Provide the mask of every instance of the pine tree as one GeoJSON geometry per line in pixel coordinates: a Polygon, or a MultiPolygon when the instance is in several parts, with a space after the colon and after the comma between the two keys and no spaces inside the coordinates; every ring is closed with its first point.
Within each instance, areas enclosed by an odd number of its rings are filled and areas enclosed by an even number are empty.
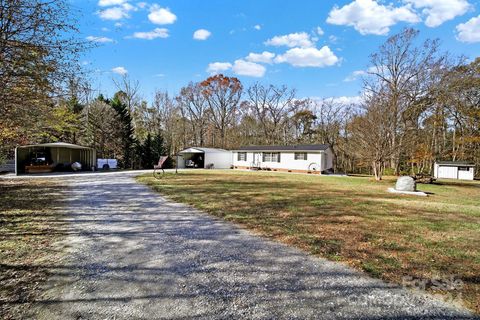
{"type": "Polygon", "coordinates": [[[141,160],[142,166],[145,169],[152,169],[155,162],[155,159],[153,147],[153,140],[150,133],[148,133],[142,147],[142,156],[141,160]]]}
{"type": "Polygon", "coordinates": [[[122,124],[122,132],[123,156],[120,165],[125,168],[134,168],[134,151],[136,142],[134,136],[134,128],[132,124],[132,117],[128,108],[126,104],[122,102],[123,92],[119,91],[114,96],[112,100],[106,100],[106,102],[112,106],[117,113],[119,119],[122,124]]]}
{"type": "Polygon", "coordinates": [[[153,157],[155,160],[157,163],[161,156],[165,156],[167,153],[165,146],[164,141],[163,135],[159,132],[158,133],[154,135],[153,140],[152,148],[153,152],[153,157]]]}

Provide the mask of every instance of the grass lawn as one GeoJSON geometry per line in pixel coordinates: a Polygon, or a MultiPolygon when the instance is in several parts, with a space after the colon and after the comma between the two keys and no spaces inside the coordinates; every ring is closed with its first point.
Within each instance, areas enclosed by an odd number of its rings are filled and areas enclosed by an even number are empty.
{"type": "Polygon", "coordinates": [[[28,309],[30,302],[36,298],[40,292],[39,287],[48,275],[47,269],[40,266],[50,264],[61,254],[51,245],[61,237],[59,230],[64,224],[61,218],[61,194],[57,193],[63,187],[46,180],[35,179],[29,180],[0,180],[0,315],[0,319],[22,319],[23,312],[28,309]]]}
{"type": "Polygon", "coordinates": [[[150,175],[140,176],[138,180],[149,185],[172,200],[189,204],[212,214],[234,222],[263,235],[303,249],[332,260],[341,261],[379,278],[398,283],[403,283],[408,276],[425,284],[426,289],[463,303],[480,314],[480,182],[442,182],[432,185],[419,185],[420,190],[432,193],[428,198],[390,194],[385,191],[394,184],[395,177],[378,183],[367,177],[336,177],[258,172],[200,170],[168,174],[161,180],[156,180],[150,175]],[[453,288],[446,289],[441,286],[453,284],[453,288]]]}

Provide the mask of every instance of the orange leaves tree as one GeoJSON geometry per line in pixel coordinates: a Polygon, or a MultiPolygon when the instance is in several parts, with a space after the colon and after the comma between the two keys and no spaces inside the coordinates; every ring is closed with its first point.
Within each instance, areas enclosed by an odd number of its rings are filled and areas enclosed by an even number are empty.
{"type": "Polygon", "coordinates": [[[242,94],[243,87],[239,79],[218,74],[210,77],[200,83],[202,93],[206,100],[209,108],[211,119],[215,128],[220,133],[221,144],[222,148],[225,148],[226,142],[227,129],[233,124],[242,94]]]}

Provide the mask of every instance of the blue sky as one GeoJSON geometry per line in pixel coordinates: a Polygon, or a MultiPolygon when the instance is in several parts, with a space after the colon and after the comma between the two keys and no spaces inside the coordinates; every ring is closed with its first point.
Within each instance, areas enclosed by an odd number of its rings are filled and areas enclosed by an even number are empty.
{"type": "Polygon", "coordinates": [[[167,90],[173,95],[190,81],[200,81],[217,72],[238,77],[245,86],[257,81],[279,85],[284,84],[297,89],[299,97],[356,97],[361,89],[360,75],[369,67],[369,55],[391,35],[409,26],[420,30],[420,40],[439,37],[443,50],[472,59],[480,54],[480,10],[478,1],[464,0],[416,0],[382,1],[369,0],[297,1],[248,0],[240,1],[214,0],[205,1],[195,0],[146,1],[122,0],[71,0],[74,8],[80,12],[79,28],[83,37],[99,44],[81,59],[97,89],[108,96],[115,92],[112,79],[126,72],[132,79],[140,81],[142,97],[150,102],[156,89],[167,90]]]}

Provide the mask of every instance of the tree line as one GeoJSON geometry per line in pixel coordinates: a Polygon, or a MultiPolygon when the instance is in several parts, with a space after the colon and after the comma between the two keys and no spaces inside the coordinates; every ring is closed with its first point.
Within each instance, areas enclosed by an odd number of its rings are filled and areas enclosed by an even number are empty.
{"type": "Polygon", "coordinates": [[[359,102],[347,103],[334,99],[312,99],[299,97],[294,88],[257,82],[246,88],[238,78],[218,74],[199,82],[188,83],[174,95],[158,89],[150,104],[140,96],[140,83],[125,76],[114,81],[118,92],[110,99],[91,89],[90,81],[82,75],[78,62],[79,55],[88,45],[71,37],[65,38],[65,30],[75,34],[75,21],[63,15],[54,15],[55,11],[65,9],[66,1],[54,0],[47,5],[41,1],[0,1],[0,16],[13,18],[7,23],[1,18],[0,54],[3,62],[0,66],[0,81],[6,84],[0,89],[0,159],[10,157],[15,145],[40,142],[63,141],[94,147],[99,157],[116,157],[124,168],[151,168],[162,154],[174,155],[182,149],[191,146],[215,147],[229,149],[244,145],[329,143],[335,155],[334,164],[336,171],[352,173],[370,173],[380,180],[384,174],[431,174],[434,161],[440,160],[465,160],[476,164],[478,174],[480,166],[480,59],[470,61],[442,52],[438,40],[418,41],[418,31],[409,28],[389,38],[370,58],[370,64],[365,72],[359,102]],[[31,36],[32,32],[42,33],[40,38],[31,36]],[[21,10],[13,10],[16,4],[23,6],[21,10]]]}

